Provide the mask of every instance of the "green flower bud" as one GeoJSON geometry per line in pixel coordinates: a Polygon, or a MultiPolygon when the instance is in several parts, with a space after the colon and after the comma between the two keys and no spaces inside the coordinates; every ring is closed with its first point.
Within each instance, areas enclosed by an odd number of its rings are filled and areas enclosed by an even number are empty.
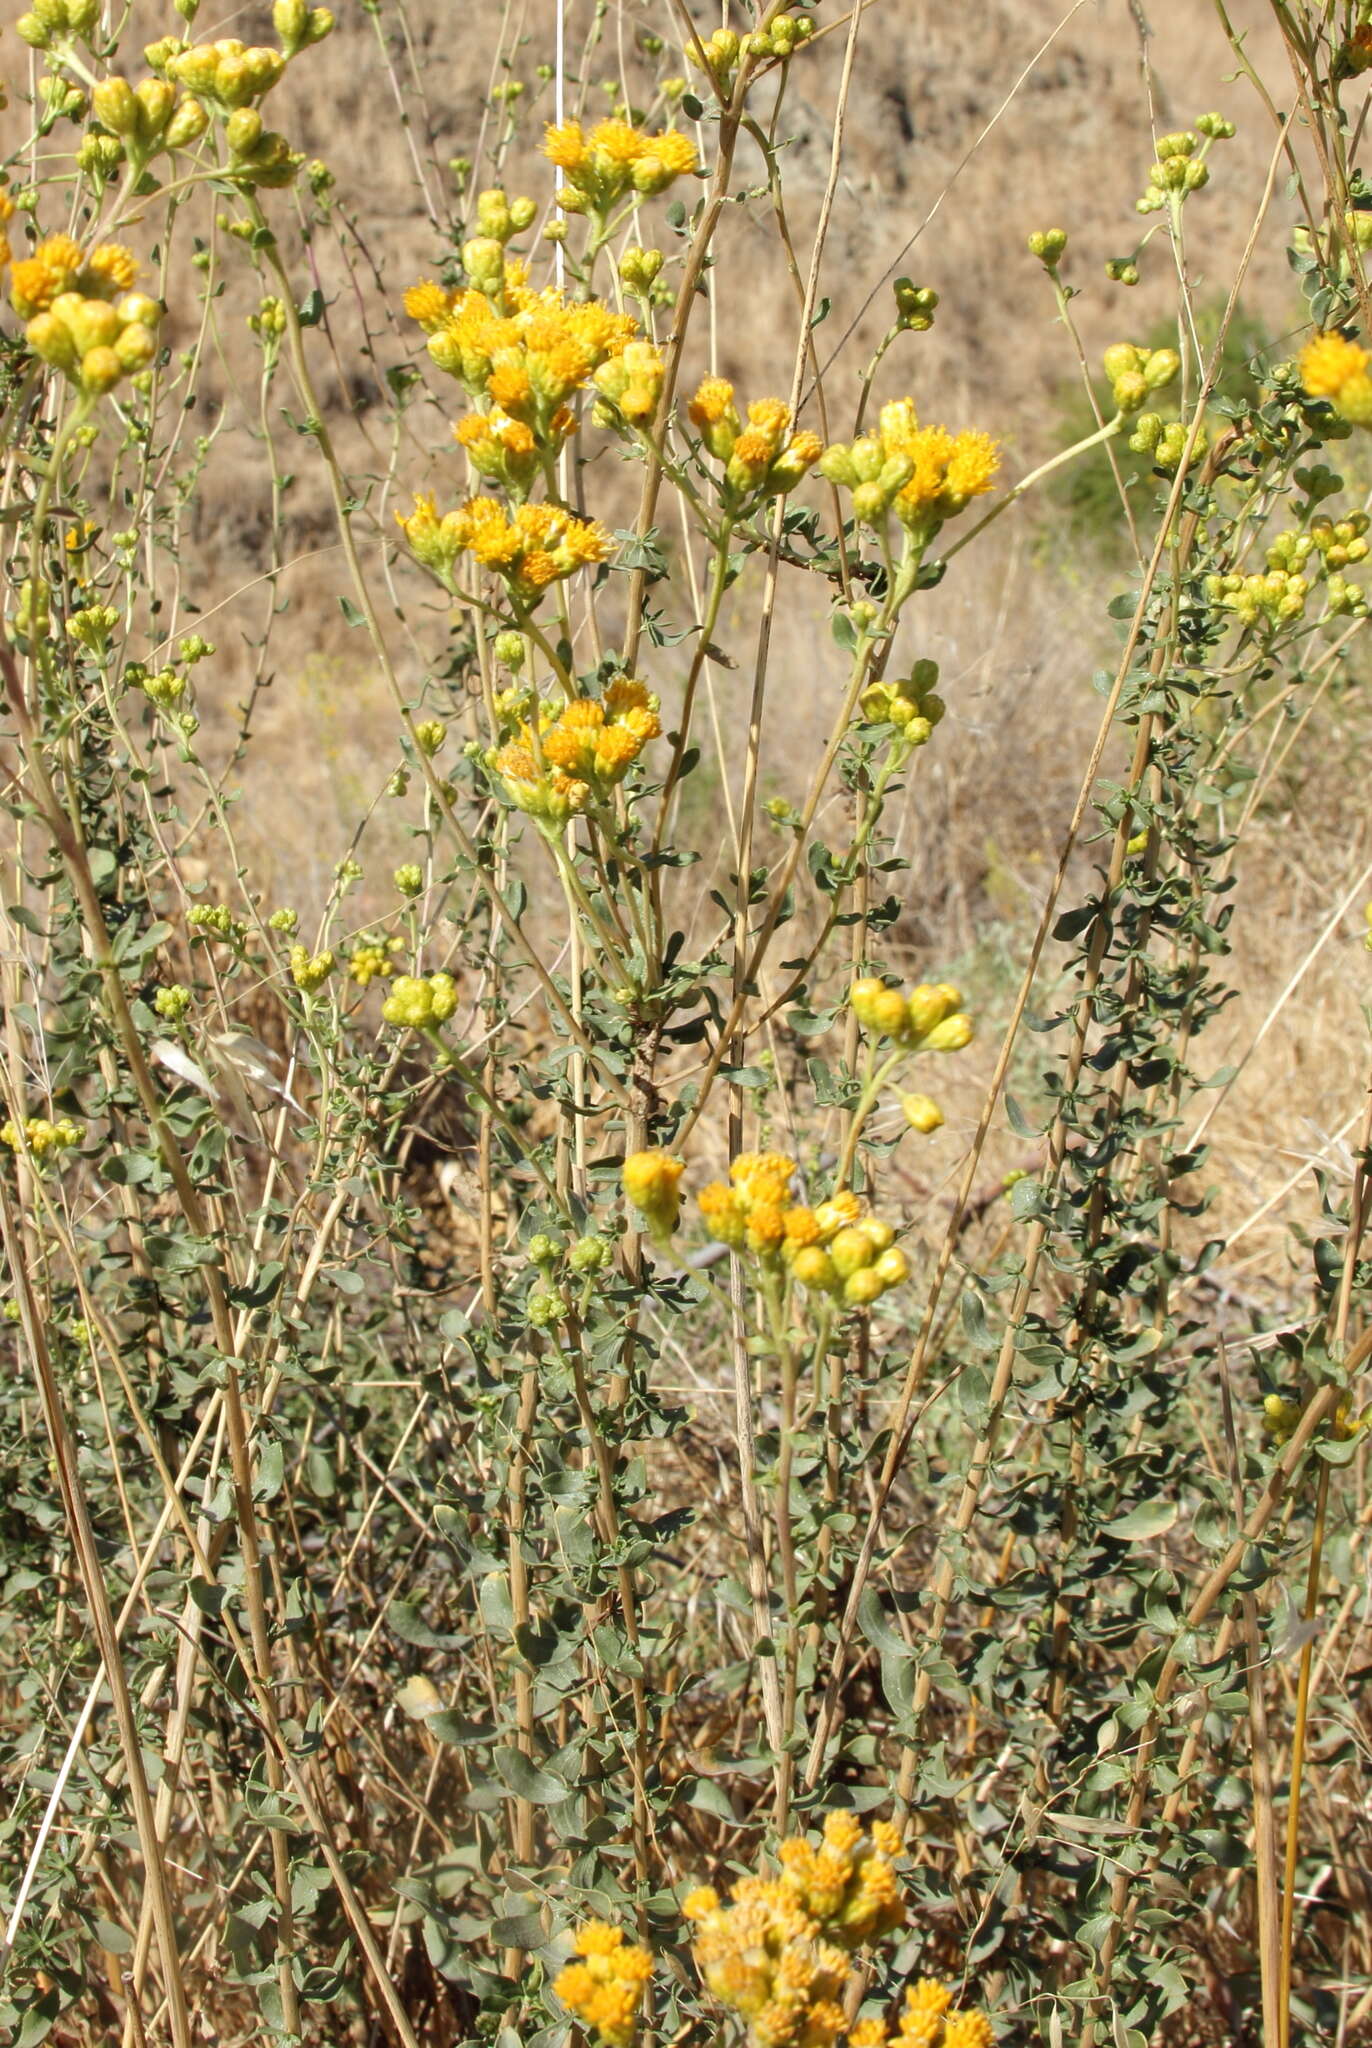
{"type": "Polygon", "coordinates": [[[1066,231],[1059,229],[1032,232],[1028,238],[1029,252],[1039,258],[1050,271],[1056,268],[1066,250],[1068,239],[1066,231]]]}
{"type": "Polygon", "coordinates": [[[225,126],[225,138],[231,153],[238,157],[245,157],[251,154],[260,142],[264,132],[264,124],[261,115],[253,108],[242,106],[232,113],[225,126]]]}
{"type": "Polygon", "coordinates": [[[573,1243],[568,1254],[569,1265],[576,1274],[585,1275],[602,1270],[609,1262],[612,1255],[612,1248],[606,1240],[597,1236],[586,1236],[573,1243]]]}

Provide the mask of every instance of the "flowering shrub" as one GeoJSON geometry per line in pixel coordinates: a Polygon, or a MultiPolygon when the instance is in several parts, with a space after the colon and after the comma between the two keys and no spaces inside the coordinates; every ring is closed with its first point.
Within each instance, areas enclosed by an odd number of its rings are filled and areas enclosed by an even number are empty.
{"type": "MultiPolygon", "coordinates": [[[[1234,942],[1254,835],[1306,760],[1351,753],[1367,598],[1372,212],[1349,93],[1372,61],[1366,5],[1279,9],[1304,129],[1282,117],[1213,347],[1193,281],[1222,267],[1210,187],[1243,188],[1235,121],[1207,112],[1128,166],[1128,249],[1088,283],[1072,227],[1035,228],[1016,255],[1086,381],[1092,430],[1026,458],[1042,422],[977,410],[921,337],[993,311],[902,275],[871,294],[833,246],[855,80],[880,63],[880,11],[779,0],[722,11],[626,0],[610,78],[605,7],[519,13],[459,157],[437,164],[418,50],[480,37],[375,0],[344,16],[291,0],[220,38],[198,7],[39,0],[7,38],[13,145],[0,166],[5,1016],[0,1178],[7,1369],[0,1424],[6,1868],[0,2026],[17,2042],[675,2043],[748,2038],[758,2048],[988,2048],[993,2041],[1359,2040],[1369,2017],[1364,1629],[1367,1109],[1320,1145],[1281,1284],[1205,1292],[1233,1225],[1206,1136],[1305,969],[1230,1062],[1209,1053],[1244,992],[1234,942]],[[984,804],[975,674],[998,661],[1003,536],[1038,531],[1035,577],[1071,579],[1038,486],[1092,449],[1112,467],[1135,560],[1079,781],[998,956],[956,944],[910,875],[948,808],[984,804]],[[301,146],[331,128],[337,46],[350,90],[387,72],[428,248],[402,289],[342,167],[301,146]],[[1299,279],[1240,398],[1220,390],[1224,339],[1259,245],[1299,279]],[[788,122],[822,98],[834,113],[829,167],[797,193],[788,122]],[[765,240],[793,297],[765,304],[734,230],[765,240]],[[252,498],[252,574],[230,577],[215,544],[252,498]],[[255,777],[284,697],[308,738],[255,777]],[[976,621],[974,654],[938,661],[954,596],[976,621]],[[235,432],[252,456],[238,499],[213,467],[235,432]],[[1147,281],[1168,323],[1122,319],[1118,294],[1147,281]],[[1271,204],[1285,162],[1298,222],[1271,204]]],[[[1092,676],[1077,644],[1061,649],[1048,805],[1092,676]]],[[[1216,62],[1276,103],[1217,6],[1216,62]]],[[[1351,902],[1315,875],[1303,914],[1333,939],[1351,902]]],[[[1017,789],[1043,773],[1017,713],[1017,789]]]]}

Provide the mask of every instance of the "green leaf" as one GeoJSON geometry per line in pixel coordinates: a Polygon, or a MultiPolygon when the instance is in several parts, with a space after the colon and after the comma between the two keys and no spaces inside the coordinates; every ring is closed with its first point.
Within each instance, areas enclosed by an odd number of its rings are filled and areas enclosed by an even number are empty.
{"type": "Polygon", "coordinates": [[[499,1747],[494,1752],[495,1766],[503,1782],[516,1796],[536,1805],[558,1805],[570,1796],[572,1789],[564,1780],[551,1771],[539,1768],[519,1750],[509,1747],[499,1747]]]}
{"type": "Polygon", "coordinates": [[[1112,1521],[1104,1524],[1101,1533],[1122,1541],[1139,1541],[1159,1536],[1172,1528],[1178,1519],[1181,1505],[1175,1500],[1158,1499],[1144,1503],[1112,1521]]]}
{"type": "Polygon", "coordinates": [[[467,1640],[463,1635],[442,1633],[431,1627],[412,1604],[397,1600],[390,1605],[387,1618],[391,1632],[401,1640],[418,1647],[431,1648],[458,1648],[467,1640]]]}

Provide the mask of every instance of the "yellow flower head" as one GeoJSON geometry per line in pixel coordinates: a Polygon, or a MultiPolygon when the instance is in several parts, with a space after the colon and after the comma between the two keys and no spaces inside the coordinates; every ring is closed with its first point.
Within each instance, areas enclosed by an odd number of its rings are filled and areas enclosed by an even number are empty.
{"type": "Polygon", "coordinates": [[[976,2010],[954,2010],[945,2015],[942,2048],[992,2048],[993,2030],[986,2015],[976,2010]]]}
{"type": "Polygon", "coordinates": [[[697,1198],[703,1221],[711,1239],[738,1249],[744,1245],[747,1233],[747,1209],[738,1192],[722,1183],[714,1182],[703,1188],[697,1198]]]}
{"type": "Polygon", "coordinates": [[[687,406],[688,416],[711,455],[725,464],[725,485],[735,499],[778,495],[794,487],[823,452],[823,444],[813,432],[791,433],[791,411],[782,399],[770,397],[752,401],[747,408],[748,425],[744,428],[735,403],[734,388],[727,380],[709,376],[702,381],[687,406]]]}
{"type": "Polygon", "coordinates": [[[29,319],[49,308],[57,297],[71,290],[82,268],[84,258],[78,244],[68,235],[56,235],[41,242],[30,256],[14,263],[11,273],[11,304],[22,318],[29,319]]]}
{"type": "MultiPolygon", "coordinates": [[[[828,2048],[845,2029],[845,2001],[856,1982],[849,1959],[851,1951],[899,1921],[883,1898],[883,1884],[867,1868],[884,1862],[895,1831],[884,1830],[881,1847],[854,1816],[845,1813],[829,1815],[818,1847],[799,1836],[781,1843],[779,1877],[747,1876],[733,1885],[727,1905],[708,1887],[690,1895],[683,1912],[694,1925],[693,1954],[707,1989],[746,2022],[755,2048],[828,2048]]],[[[871,2022],[853,2036],[860,2048],[885,2048],[885,2028],[871,2022]]]]}
{"type": "Polygon", "coordinates": [[[1299,359],[1299,370],[1304,387],[1311,396],[1336,399],[1345,384],[1352,378],[1365,373],[1369,360],[1368,352],[1336,331],[1319,334],[1302,349],[1299,359]]]}
{"type": "Polygon", "coordinates": [[[433,280],[421,280],[404,292],[403,305],[406,314],[420,325],[426,333],[434,333],[448,316],[454,303],[454,295],[433,280]]]}
{"type": "Polygon", "coordinates": [[[86,292],[94,296],[113,298],[120,293],[130,290],[137,276],[138,264],[131,251],[119,244],[105,243],[93,249],[82,270],[81,282],[86,292]]]}
{"type": "Polygon", "coordinates": [[[925,542],[974,498],[991,489],[999,463],[999,445],[977,429],[954,434],[939,426],[920,427],[913,401],[907,398],[889,402],[880,409],[877,432],[864,435],[851,444],[836,444],[821,453],[819,469],[832,482],[852,491],[854,512],[865,525],[881,525],[891,508],[917,539],[925,542]]]}
{"type": "Polygon", "coordinates": [[[652,1959],[648,1951],[625,1942],[622,1930],[594,1920],[577,1930],[574,1941],[579,1961],[567,1964],[554,1981],[552,1989],[564,2005],[610,2048],[631,2048],[645,1987],[651,1975],[652,1959]]]}
{"type": "Polygon", "coordinates": [[[933,2048],[939,2037],[945,2015],[951,2003],[952,1994],[949,1985],[932,1978],[927,1978],[906,1989],[904,2008],[898,2026],[896,2040],[903,2048],[933,2048]]]}
{"type": "Polygon", "coordinates": [[[680,1182],[685,1170],[685,1162],[653,1147],[628,1155],[620,1174],[625,1195],[649,1225],[650,1233],[657,1242],[664,1243],[676,1228],[680,1211],[680,1182]]]}

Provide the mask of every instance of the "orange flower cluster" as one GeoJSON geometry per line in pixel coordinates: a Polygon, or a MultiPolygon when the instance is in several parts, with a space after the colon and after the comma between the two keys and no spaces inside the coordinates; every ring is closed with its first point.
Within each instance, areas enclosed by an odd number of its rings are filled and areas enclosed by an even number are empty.
{"type": "Polygon", "coordinates": [[[809,431],[793,432],[790,408],[779,398],[756,399],[748,407],[748,425],[744,427],[736,407],[733,385],[723,378],[707,377],[701,382],[688,406],[688,416],[709,452],[725,465],[725,487],[737,499],[779,495],[792,490],[821,456],[824,446],[819,436],[809,431]]]}
{"type": "Polygon", "coordinates": [[[622,354],[637,332],[633,316],[615,312],[594,300],[569,303],[556,287],[536,292],[527,285],[525,265],[507,258],[485,287],[450,293],[434,282],[422,282],[405,293],[405,310],[429,334],[428,351],[439,367],[456,378],[484,411],[494,408],[503,421],[524,426],[543,455],[555,454],[576,425],[568,403],[605,363],[622,354]]]}
{"type": "Polygon", "coordinates": [[[635,679],[621,678],[609,686],[602,700],[582,698],[560,707],[541,706],[536,737],[529,723],[521,723],[515,738],[497,750],[490,760],[518,808],[556,824],[585,809],[593,797],[603,799],[620,782],[649,740],[661,734],[657,698],[635,679]]]}

